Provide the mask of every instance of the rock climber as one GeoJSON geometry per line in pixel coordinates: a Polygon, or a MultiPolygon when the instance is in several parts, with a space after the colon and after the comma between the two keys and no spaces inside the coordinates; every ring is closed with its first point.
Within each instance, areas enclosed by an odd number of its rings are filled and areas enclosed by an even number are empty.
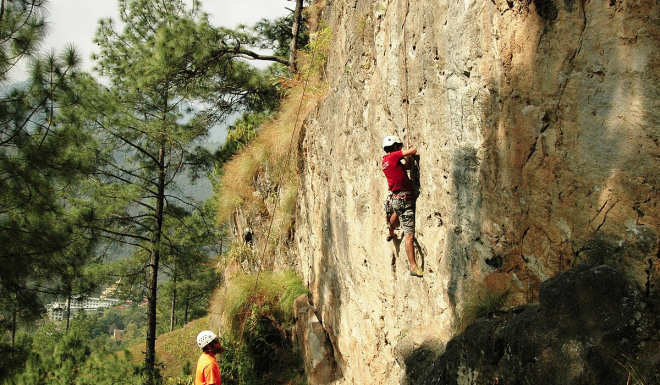
{"type": "Polygon", "coordinates": [[[394,230],[401,225],[403,227],[405,250],[410,263],[410,274],[417,277],[423,277],[423,271],[416,263],[414,246],[415,226],[415,212],[416,196],[413,190],[413,184],[408,176],[407,171],[410,167],[412,163],[410,159],[404,164],[406,157],[417,154],[417,149],[413,147],[403,150],[403,143],[397,136],[388,136],[383,139],[382,147],[387,154],[383,156],[382,165],[382,169],[387,179],[389,191],[392,193],[391,206],[393,212],[389,219],[388,224],[389,229],[388,240],[396,238],[394,230]]]}
{"type": "Polygon", "coordinates": [[[215,355],[224,352],[224,350],[216,334],[210,331],[206,330],[199,333],[197,337],[197,343],[203,352],[198,360],[197,364],[195,380],[195,385],[221,385],[220,370],[215,355]]]}

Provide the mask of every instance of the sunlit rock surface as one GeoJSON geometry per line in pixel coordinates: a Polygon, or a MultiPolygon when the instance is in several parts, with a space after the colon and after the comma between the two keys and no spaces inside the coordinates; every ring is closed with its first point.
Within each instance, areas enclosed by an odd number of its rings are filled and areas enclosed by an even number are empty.
{"type": "Polygon", "coordinates": [[[312,305],[329,338],[342,377],[336,382],[350,384],[399,384],[407,378],[404,354],[425,345],[432,351],[452,338],[465,304],[483,281],[506,286],[512,291],[510,306],[538,302],[540,284],[583,261],[606,263],[629,276],[641,293],[650,297],[657,290],[659,266],[658,249],[660,166],[660,5],[654,1],[412,1],[326,1],[321,20],[332,29],[332,42],[325,71],[331,92],[307,119],[301,145],[302,155],[295,234],[298,259],[295,265],[312,292],[312,305]],[[410,277],[403,244],[387,242],[383,205],[387,187],[380,166],[382,137],[395,133],[419,149],[420,191],[417,207],[418,257],[423,258],[424,279],[410,277]]]}

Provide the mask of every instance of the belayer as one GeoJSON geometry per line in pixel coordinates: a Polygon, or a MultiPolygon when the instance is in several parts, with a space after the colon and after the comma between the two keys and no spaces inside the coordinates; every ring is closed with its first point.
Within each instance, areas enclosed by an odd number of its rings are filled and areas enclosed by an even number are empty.
{"type": "Polygon", "coordinates": [[[387,179],[389,191],[391,192],[390,204],[393,212],[388,221],[389,232],[387,240],[389,241],[395,237],[394,230],[400,226],[403,226],[405,250],[410,263],[410,274],[417,277],[423,277],[423,271],[416,263],[414,246],[415,228],[415,212],[416,196],[414,192],[412,180],[408,177],[407,169],[411,167],[413,161],[409,160],[404,164],[406,157],[417,154],[417,149],[413,147],[403,150],[403,143],[397,136],[388,136],[383,139],[382,147],[386,153],[383,157],[382,164],[382,169],[387,179]]]}
{"type": "Polygon", "coordinates": [[[202,350],[202,354],[198,360],[195,377],[195,385],[221,385],[221,378],[219,366],[217,361],[215,355],[223,353],[225,350],[222,346],[216,334],[208,330],[206,330],[199,333],[197,337],[197,344],[202,350]]]}

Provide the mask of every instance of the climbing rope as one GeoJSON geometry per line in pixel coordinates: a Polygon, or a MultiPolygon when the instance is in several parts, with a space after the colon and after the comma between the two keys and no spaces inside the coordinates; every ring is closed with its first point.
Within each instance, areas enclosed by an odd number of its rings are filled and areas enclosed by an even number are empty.
{"type": "Polygon", "coordinates": [[[404,0],[405,4],[405,10],[403,23],[402,27],[403,33],[403,49],[404,71],[404,78],[405,112],[405,118],[406,140],[407,147],[410,147],[410,138],[409,115],[409,105],[408,78],[407,49],[406,28],[406,22],[409,11],[409,0],[404,0]]]}
{"type": "MultiPolygon", "coordinates": [[[[256,296],[260,274],[262,270],[262,264],[264,260],[274,221],[279,204],[279,199],[276,199],[274,205],[265,238],[261,256],[258,263],[254,287],[247,303],[254,303],[256,296]]],[[[296,114],[296,118],[294,123],[293,128],[287,149],[292,147],[294,138],[295,138],[298,131],[297,128],[307,88],[308,88],[311,71],[308,71],[304,81],[304,86],[296,114]]],[[[233,372],[235,367],[236,361],[243,344],[243,340],[245,332],[246,323],[243,323],[236,352],[236,353],[232,362],[231,372],[233,372]]],[[[283,173],[280,173],[277,182],[278,189],[282,182],[283,177],[283,173]]],[[[309,67],[313,68],[315,57],[309,67]]],[[[280,195],[278,191],[278,197],[280,195]]]]}

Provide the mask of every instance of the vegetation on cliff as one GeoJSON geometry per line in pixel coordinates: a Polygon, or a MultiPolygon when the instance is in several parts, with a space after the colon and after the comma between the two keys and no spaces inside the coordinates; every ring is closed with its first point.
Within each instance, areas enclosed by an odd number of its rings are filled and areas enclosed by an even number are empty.
{"type": "MultiPolygon", "coordinates": [[[[5,267],[0,275],[0,330],[4,337],[0,347],[11,356],[0,378],[29,383],[86,383],[88,378],[104,377],[103,354],[114,354],[117,347],[96,351],[87,328],[67,314],[65,326],[51,325],[59,341],[52,341],[54,362],[30,335],[43,326],[44,301],[60,297],[68,299],[100,293],[103,286],[116,285],[122,298],[147,299],[146,324],[132,336],[141,336],[147,344],[143,367],[138,370],[129,365],[116,373],[126,376],[132,373],[137,381],[154,383],[159,380],[156,335],[206,313],[204,302],[218,278],[209,262],[220,234],[207,220],[214,205],[193,200],[180,189],[178,174],[198,177],[208,170],[214,158],[204,146],[195,146],[213,126],[237,110],[267,117],[279,103],[281,89],[272,76],[287,72],[282,66],[262,72],[242,60],[245,56],[287,64],[281,57],[259,55],[246,49],[248,45],[273,47],[277,56],[299,48],[295,45],[282,47],[288,33],[275,22],[262,21],[254,31],[242,26],[235,30],[211,27],[199,1],[163,0],[119,0],[121,25],[102,19],[95,40],[100,50],[95,68],[109,83],[104,85],[78,69],[80,61],[73,47],[61,55],[39,55],[38,46],[47,31],[44,19],[46,2],[2,2],[0,56],[1,97],[0,124],[0,225],[3,229],[0,255],[5,267]],[[8,73],[17,62],[33,58],[28,79],[21,84],[7,84],[8,73]],[[131,255],[120,261],[110,261],[112,254],[131,255]]],[[[290,215],[277,226],[290,229],[290,215]]],[[[294,196],[295,188],[282,190],[286,196],[294,196]]],[[[291,213],[291,197],[282,205],[291,213]]],[[[307,41],[304,28],[299,41],[307,41]]]]}
{"type": "Polygon", "coordinates": [[[274,253],[286,253],[286,242],[291,236],[296,203],[298,172],[298,143],[304,127],[304,119],[326,94],[327,86],[321,76],[329,47],[330,29],[324,28],[319,32],[312,34],[310,43],[306,51],[301,54],[301,72],[292,78],[279,78],[284,88],[284,95],[277,113],[269,121],[262,118],[247,118],[239,122],[230,133],[230,146],[237,149],[231,156],[223,152],[221,167],[217,171],[220,177],[216,193],[218,205],[217,220],[220,225],[230,223],[236,227],[235,219],[238,214],[257,227],[258,232],[266,241],[260,244],[266,250],[257,252],[260,264],[265,263],[264,268],[272,268],[274,253]]]}

